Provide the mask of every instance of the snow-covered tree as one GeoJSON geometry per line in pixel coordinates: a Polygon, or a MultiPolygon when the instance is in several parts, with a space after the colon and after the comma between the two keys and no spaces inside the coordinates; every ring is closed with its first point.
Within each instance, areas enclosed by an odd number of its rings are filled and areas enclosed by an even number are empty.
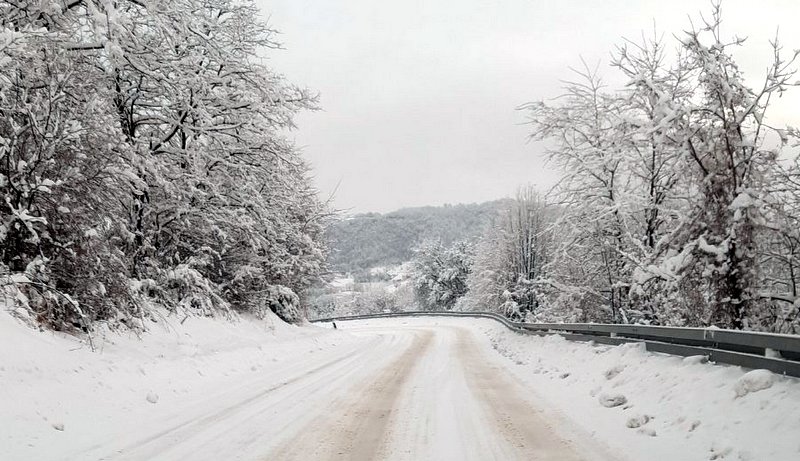
{"type": "Polygon", "coordinates": [[[429,241],[423,242],[415,248],[412,263],[412,279],[417,303],[425,310],[452,310],[456,303],[467,291],[467,278],[471,270],[472,262],[472,246],[466,242],[457,242],[446,248],[440,241],[429,241]]]}
{"type": "MultiPolygon", "coordinates": [[[[761,88],[754,90],[747,85],[732,56],[732,48],[742,45],[745,40],[737,38],[727,42],[720,34],[720,9],[716,6],[711,17],[701,28],[689,30],[681,43],[683,52],[676,66],[689,79],[691,92],[688,98],[675,99],[662,107],[651,128],[664,130],[663,144],[679,146],[685,173],[689,177],[687,205],[677,226],[661,243],[658,253],[662,258],[650,275],[667,281],[667,285],[677,290],[670,300],[689,294],[694,306],[687,306],[687,315],[704,323],[740,329],[747,326],[747,319],[760,304],[760,287],[759,240],[764,239],[775,218],[770,211],[771,196],[769,183],[779,165],[780,146],[768,141],[769,126],[765,122],[771,98],[794,84],[793,57],[784,60],[778,41],[773,43],[774,58],[761,88]]],[[[643,285],[651,279],[639,272],[639,279],[643,285]]],[[[658,89],[658,83],[645,80],[645,85],[658,89]]]]}
{"type": "Polygon", "coordinates": [[[794,304],[795,253],[792,232],[794,167],[784,159],[796,130],[774,130],[766,121],[770,100],[794,85],[794,61],[797,53],[784,59],[779,43],[773,42],[773,61],[760,89],[750,89],[732,58],[732,49],[743,44],[743,39],[725,40],[720,33],[720,7],[715,5],[710,19],[684,33],[674,53],[668,53],[659,37],[620,46],[612,63],[629,81],[625,88],[614,90],[603,87],[594,70],[579,71],[581,81],[567,84],[565,95],[554,102],[526,105],[535,128],[534,137],[551,143],[550,158],[562,169],[563,178],[554,192],[562,207],[562,218],[556,226],[560,243],[550,274],[554,294],[549,300],[563,306],[580,304],[587,307],[580,317],[584,320],[769,328],[767,318],[791,318],[777,303],[794,304]]]}
{"type": "Polygon", "coordinates": [[[552,227],[553,210],[549,209],[533,187],[529,186],[520,189],[516,198],[494,226],[483,237],[476,246],[473,266],[467,281],[469,290],[467,294],[459,303],[460,308],[466,310],[484,310],[495,311],[514,319],[520,319],[536,315],[548,286],[544,281],[547,277],[546,270],[551,261],[553,248],[552,227]]]}
{"type": "Polygon", "coordinates": [[[622,119],[625,103],[616,95],[606,92],[596,69],[592,69],[584,63],[584,70],[575,70],[579,80],[566,84],[564,96],[555,104],[540,102],[524,106],[534,127],[533,138],[539,140],[551,140],[556,143],[548,152],[552,163],[561,169],[563,176],[557,187],[558,205],[568,209],[557,226],[567,230],[557,257],[575,258],[586,266],[573,280],[565,279],[554,285],[573,293],[582,292],[582,296],[602,300],[599,306],[604,312],[597,318],[615,322],[624,321],[628,302],[629,278],[633,268],[626,256],[631,246],[628,241],[625,203],[630,191],[630,182],[626,180],[626,160],[629,131],[622,119]]]}

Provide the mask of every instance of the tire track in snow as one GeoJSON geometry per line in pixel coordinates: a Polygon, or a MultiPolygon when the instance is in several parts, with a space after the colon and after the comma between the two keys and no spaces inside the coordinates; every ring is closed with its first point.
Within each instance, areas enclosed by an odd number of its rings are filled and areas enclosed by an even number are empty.
{"type": "Polygon", "coordinates": [[[509,377],[508,371],[481,352],[472,333],[460,327],[457,331],[457,357],[465,374],[469,386],[476,399],[482,403],[487,417],[493,424],[494,429],[516,449],[519,460],[556,461],[581,461],[585,460],[568,441],[559,437],[552,426],[539,410],[530,405],[522,395],[524,388],[509,377]]]}
{"type": "Polygon", "coordinates": [[[411,345],[397,358],[384,365],[376,376],[371,376],[334,404],[320,421],[299,437],[290,441],[271,453],[263,460],[373,460],[386,458],[386,443],[391,431],[392,415],[396,407],[398,398],[420,357],[430,348],[434,335],[432,331],[423,330],[414,332],[414,339],[411,345]]]}
{"type": "MultiPolygon", "coordinates": [[[[400,402],[394,415],[389,436],[387,459],[395,461],[435,461],[448,460],[471,461],[503,461],[515,458],[516,450],[494,431],[492,425],[484,415],[483,407],[469,389],[462,364],[457,358],[457,328],[435,324],[423,327],[435,334],[434,344],[427,353],[417,358],[419,362],[400,397],[400,402]]],[[[412,328],[421,328],[415,324],[412,328]]]]}

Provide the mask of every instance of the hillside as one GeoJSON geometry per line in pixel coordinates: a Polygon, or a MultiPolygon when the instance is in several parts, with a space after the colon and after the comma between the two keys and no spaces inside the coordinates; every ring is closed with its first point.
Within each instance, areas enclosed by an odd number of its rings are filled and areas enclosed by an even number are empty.
{"type": "Polygon", "coordinates": [[[465,204],[408,208],[384,214],[376,213],[359,214],[345,217],[331,226],[327,232],[331,250],[329,262],[331,269],[338,272],[356,272],[373,267],[399,264],[410,259],[414,245],[426,239],[439,239],[445,244],[464,239],[473,239],[480,235],[509,201],[504,199],[477,204],[465,204]]]}

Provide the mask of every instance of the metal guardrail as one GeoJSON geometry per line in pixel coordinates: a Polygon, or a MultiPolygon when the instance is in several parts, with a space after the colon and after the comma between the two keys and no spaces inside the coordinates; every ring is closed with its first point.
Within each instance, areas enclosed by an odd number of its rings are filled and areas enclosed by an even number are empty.
{"type": "Polygon", "coordinates": [[[739,366],[752,369],[766,369],[779,374],[800,377],[800,336],[718,329],[714,328],[692,328],[607,324],[575,323],[527,323],[513,322],[498,314],[487,312],[449,312],[410,311],[406,312],[371,314],[315,319],[313,323],[395,317],[411,317],[430,316],[484,318],[495,320],[517,333],[541,335],[558,334],[569,340],[593,342],[612,345],[635,342],[643,343],[648,351],[681,356],[706,356],[710,362],[739,366]]]}

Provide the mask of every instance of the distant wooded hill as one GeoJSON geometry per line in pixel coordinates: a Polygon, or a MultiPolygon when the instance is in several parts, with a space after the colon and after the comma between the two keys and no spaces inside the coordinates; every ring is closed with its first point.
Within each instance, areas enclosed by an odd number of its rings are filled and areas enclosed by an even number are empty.
{"type": "Polygon", "coordinates": [[[329,261],[331,269],[338,272],[359,272],[372,267],[395,265],[408,261],[416,244],[427,239],[439,239],[446,245],[459,240],[471,240],[481,235],[487,227],[509,203],[508,198],[479,204],[466,204],[407,208],[386,214],[374,213],[361,214],[345,217],[331,226],[327,232],[331,250],[329,261]]]}

